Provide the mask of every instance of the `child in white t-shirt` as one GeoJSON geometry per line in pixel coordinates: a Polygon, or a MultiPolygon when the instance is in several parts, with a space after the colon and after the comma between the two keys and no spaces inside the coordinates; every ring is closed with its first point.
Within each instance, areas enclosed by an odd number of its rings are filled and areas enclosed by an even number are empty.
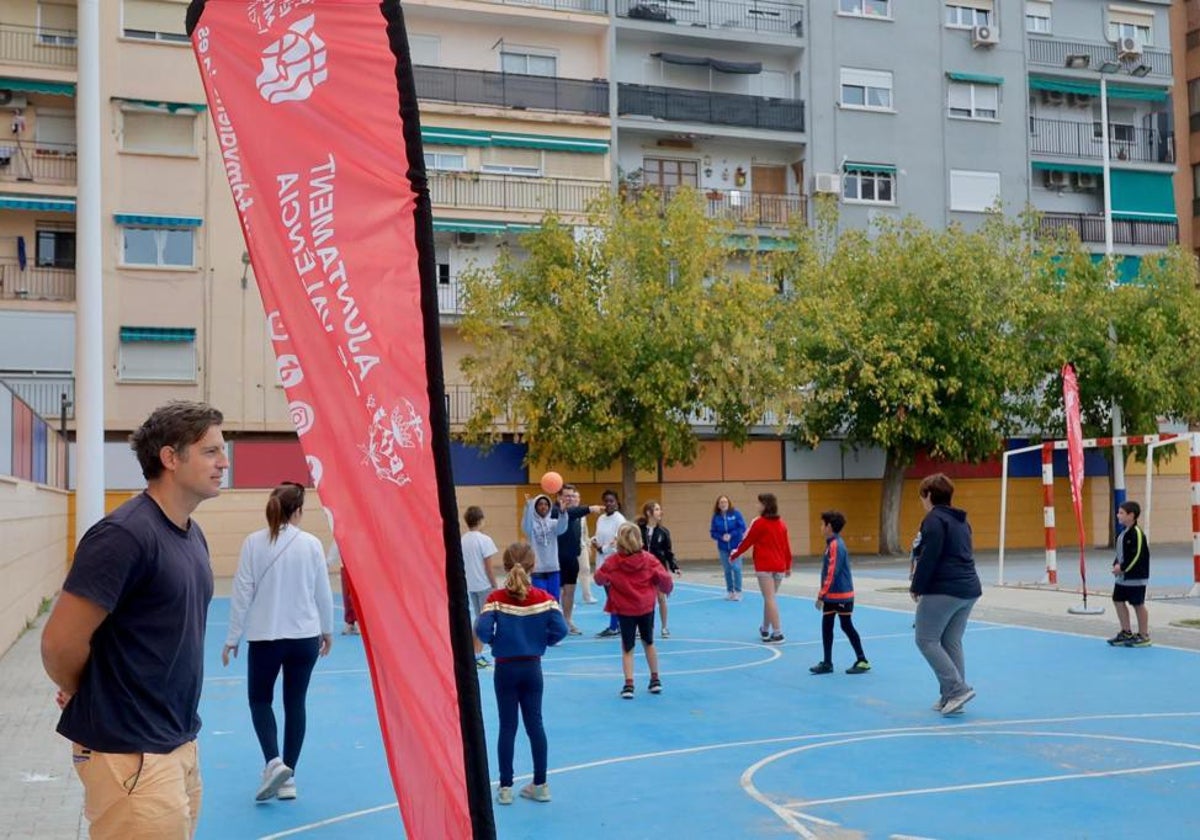
{"type": "MultiPolygon", "coordinates": [[[[462,552],[473,623],[478,620],[489,594],[498,587],[493,565],[499,553],[493,539],[481,531],[485,518],[483,510],[477,506],[469,506],[464,515],[468,530],[461,538],[462,552]]],[[[476,636],[474,642],[477,667],[486,669],[490,664],[483,652],[483,645],[476,636]]]]}

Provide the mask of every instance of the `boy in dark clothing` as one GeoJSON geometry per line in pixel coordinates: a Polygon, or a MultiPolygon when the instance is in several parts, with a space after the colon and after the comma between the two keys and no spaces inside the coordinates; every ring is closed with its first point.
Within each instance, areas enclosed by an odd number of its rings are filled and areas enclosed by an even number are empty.
{"type": "Polygon", "coordinates": [[[1111,568],[1116,579],[1112,598],[1121,626],[1119,633],[1107,641],[1110,645],[1132,647],[1149,647],[1151,643],[1148,627],[1148,612],[1145,604],[1146,588],[1148,584],[1150,555],[1148,544],[1138,522],[1141,506],[1135,501],[1126,501],[1119,506],[1118,519],[1124,530],[1117,542],[1117,555],[1111,568]],[[1129,606],[1134,608],[1138,624],[1138,634],[1131,633],[1129,606]]]}
{"type": "Polygon", "coordinates": [[[865,655],[859,634],[853,625],[852,614],[854,603],[854,592],[847,548],[840,534],[845,524],[845,516],[837,511],[827,511],[821,514],[822,533],[826,541],[826,550],[822,561],[821,584],[815,603],[816,609],[823,611],[822,626],[823,660],[810,668],[810,673],[817,675],[833,672],[832,652],[834,621],[835,615],[839,618],[842,630],[851,644],[856,654],[856,661],[845,673],[850,674],[860,674],[868,672],[871,667],[865,655]]]}

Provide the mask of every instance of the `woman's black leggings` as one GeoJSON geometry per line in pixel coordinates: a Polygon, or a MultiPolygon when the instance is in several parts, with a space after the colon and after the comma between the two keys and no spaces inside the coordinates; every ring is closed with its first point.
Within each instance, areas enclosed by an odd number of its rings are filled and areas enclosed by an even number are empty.
{"type": "MultiPolygon", "coordinates": [[[[853,624],[851,614],[846,613],[836,615],[840,620],[842,630],[851,644],[858,660],[864,660],[865,656],[859,634],[853,624]]],[[[832,652],[835,612],[825,612],[822,617],[822,638],[825,662],[832,663],[832,652]]]]}
{"type": "Polygon", "coordinates": [[[303,743],[306,726],[305,701],[311,675],[318,658],[320,637],[301,639],[282,639],[266,641],[250,641],[248,647],[248,699],[253,723],[266,763],[280,756],[276,719],[273,710],[274,689],[276,680],[282,669],[283,675],[284,738],[282,759],[285,766],[295,770],[303,743]]]}

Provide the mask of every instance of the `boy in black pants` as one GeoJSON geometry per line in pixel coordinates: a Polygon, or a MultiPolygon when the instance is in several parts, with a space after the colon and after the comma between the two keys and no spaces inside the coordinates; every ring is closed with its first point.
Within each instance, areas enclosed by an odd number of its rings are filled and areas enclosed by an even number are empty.
{"type": "Polygon", "coordinates": [[[1125,529],[1117,540],[1117,555],[1112,567],[1115,580],[1112,598],[1121,626],[1119,633],[1107,641],[1111,646],[1148,647],[1151,643],[1148,626],[1148,612],[1145,604],[1146,588],[1148,584],[1150,555],[1148,544],[1138,522],[1141,506],[1135,501],[1127,501],[1118,506],[1118,520],[1125,529]],[[1130,605],[1137,616],[1138,634],[1131,633],[1130,605]]]}
{"type": "Polygon", "coordinates": [[[816,609],[823,611],[822,630],[824,660],[809,668],[812,674],[827,674],[833,672],[832,653],[834,617],[838,617],[843,631],[855,651],[857,661],[845,672],[849,674],[860,674],[868,672],[871,667],[865,656],[860,637],[853,624],[851,616],[854,604],[854,592],[847,548],[840,535],[846,520],[844,515],[837,511],[828,511],[821,514],[822,530],[827,546],[823,559],[821,575],[821,586],[815,602],[816,609]]]}

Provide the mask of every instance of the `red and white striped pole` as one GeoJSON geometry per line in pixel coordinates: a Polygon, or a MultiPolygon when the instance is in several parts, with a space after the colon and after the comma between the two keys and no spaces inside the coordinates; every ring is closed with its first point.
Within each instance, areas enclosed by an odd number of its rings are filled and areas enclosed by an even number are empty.
{"type": "Polygon", "coordinates": [[[1192,533],[1193,573],[1194,584],[1189,594],[1194,596],[1200,594],[1200,433],[1192,433],[1190,441],[1190,490],[1192,533]]]}
{"type": "Polygon", "coordinates": [[[1042,445],[1042,464],[1043,510],[1045,537],[1046,571],[1046,583],[1057,584],[1057,560],[1053,476],[1053,453],[1055,446],[1054,442],[1048,442],[1042,445]]]}

